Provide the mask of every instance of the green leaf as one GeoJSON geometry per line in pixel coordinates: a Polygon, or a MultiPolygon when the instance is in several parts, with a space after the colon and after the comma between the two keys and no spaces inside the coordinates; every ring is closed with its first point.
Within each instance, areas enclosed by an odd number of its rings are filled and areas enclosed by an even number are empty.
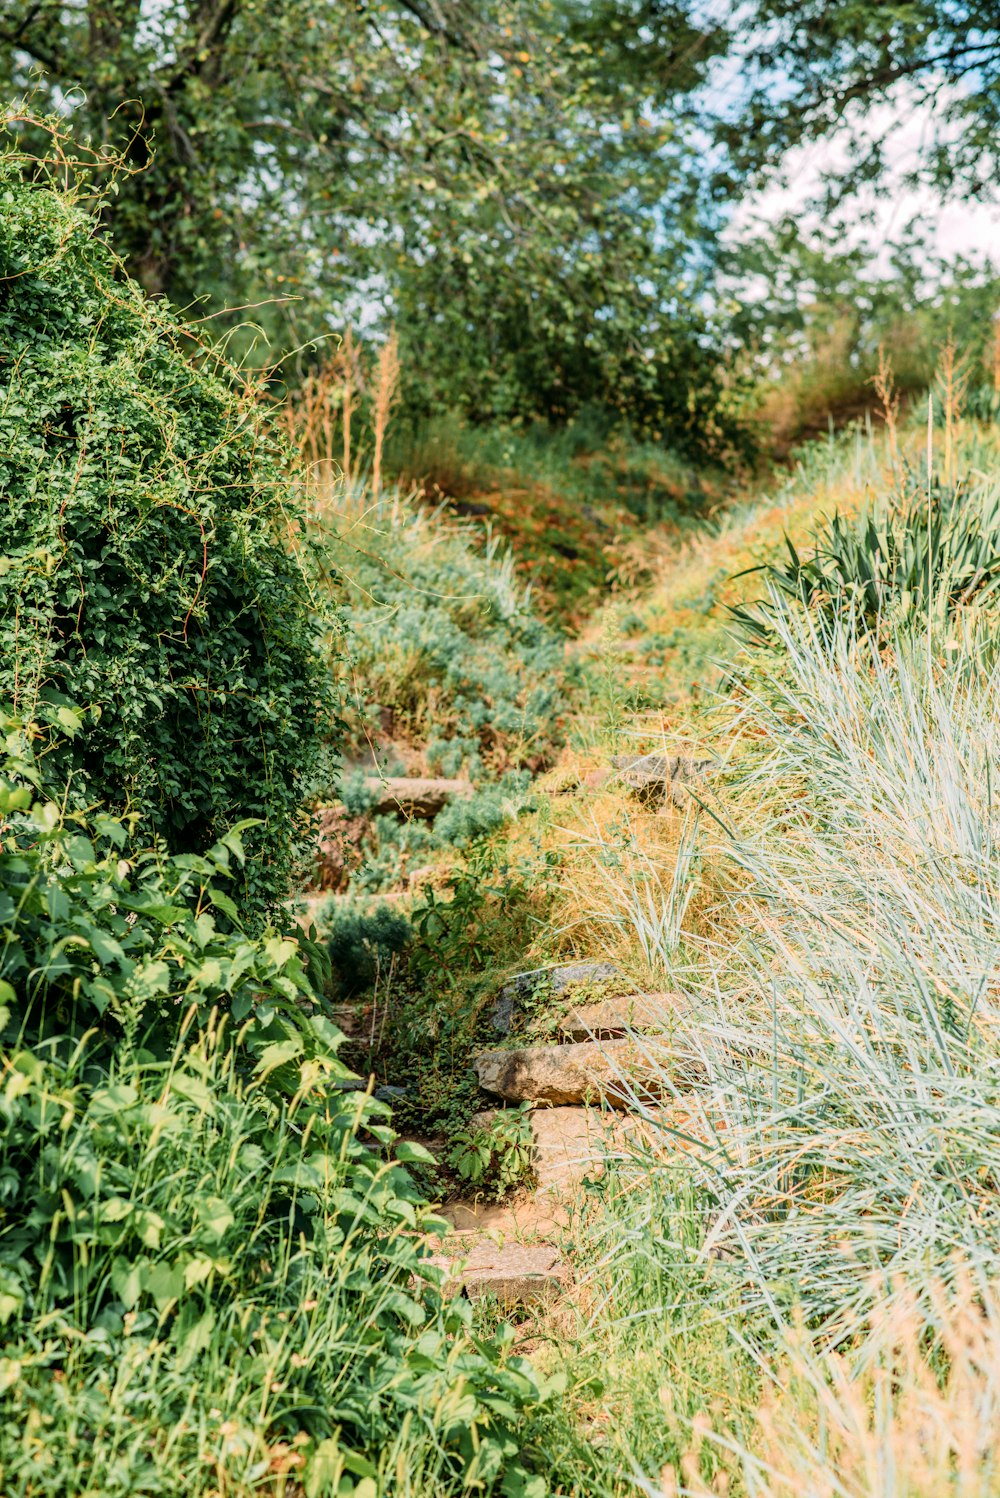
{"type": "Polygon", "coordinates": [[[206,1196],[196,1200],[195,1206],[201,1224],[205,1231],[217,1242],[222,1240],[235,1223],[235,1217],[227,1202],[217,1196],[206,1196]]]}
{"type": "Polygon", "coordinates": [[[399,1140],[395,1147],[396,1158],[403,1163],[416,1163],[434,1166],[437,1162],[436,1157],[424,1146],[415,1141],[409,1140],[399,1140]]]}

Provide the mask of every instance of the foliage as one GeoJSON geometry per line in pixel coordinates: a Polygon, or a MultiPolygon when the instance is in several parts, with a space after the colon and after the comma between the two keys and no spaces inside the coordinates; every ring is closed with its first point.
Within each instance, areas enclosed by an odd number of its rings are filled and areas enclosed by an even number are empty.
{"type": "Polygon", "coordinates": [[[160,837],[172,853],[202,855],[238,821],[249,824],[249,859],[234,894],[267,903],[285,892],[302,792],[315,767],[321,734],[333,731],[332,700],[318,652],[309,584],[285,540],[297,523],[293,486],[283,449],[236,391],[229,370],[206,351],[200,367],[188,361],[173,317],[120,275],[120,266],[70,194],[20,182],[11,159],[0,168],[0,522],[0,695],[49,739],[40,762],[52,791],[137,817],[136,846],[160,837]]]}
{"type": "Polygon", "coordinates": [[[727,410],[719,341],[707,325],[698,292],[710,220],[693,130],[698,89],[726,34],[682,0],[580,4],[578,0],[492,0],[476,7],[392,0],[325,13],[297,0],[270,5],[166,3],[151,20],[140,8],[96,0],[63,10],[18,3],[0,35],[0,63],[17,88],[34,88],[38,107],[58,109],[78,149],[124,151],[119,197],[104,213],[134,275],[179,305],[255,306],[286,352],[347,322],[366,304],[381,302],[398,327],[410,408],[427,412],[459,405],[474,418],[564,417],[594,399],[697,450],[728,443],[735,426],[727,410]]]}
{"type": "Polygon", "coordinates": [[[505,1479],[513,1493],[524,1474],[511,1424],[541,1393],[530,1368],[473,1336],[467,1306],[442,1300],[434,1272],[423,1266],[422,1231],[434,1226],[401,1162],[431,1158],[385,1126],[388,1109],[339,1085],[351,1076],[335,1055],[341,1036],[325,1018],[295,941],[217,930],[212,909],[236,916],[212,883],[240,853],[235,832],[203,859],[123,861],[121,826],[100,813],[93,829],[36,796],[32,761],[17,752],[2,782],[0,1024],[5,1043],[0,1081],[0,1318],[5,1322],[0,1477],[5,1494],[39,1495],[256,1491],[266,1473],[302,1476],[309,1494],[386,1492],[386,1469],[403,1460],[417,1490],[446,1493],[505,1479]]]}
{"type": "Polygon", "coordinates": [[[371,987],[380,974],[388,972],[393,961],[405,953],[413,938],[412,926],[407,917],[383,902],[370,911],[353,908],[338,909],[323,922],[323,930],[332,969],[342,993],[347,996],[371,987]]]}
{"type": "MultiPolygon", "coordinates": [[[[948,487],[936,480],[930,490],[909,473],[886,503],[876,504],[852,516],[833,515],[815,541],[814,552],[802,559],[790,538],[784,538],[789,560],[785,565],[769,564],[764,570],[775,591],[826,617],[856,616],[866,628],[881,632],[910,627],[939,608],[950,614],[990,601],[1000,583],[1000,489],[994,481],[948,487]]],[[[750,640],[760,644],[773,639],[772,609],[768,605],[736,606],[732,611],[750,640]]]]}
{"type": "Polygon", "coordinates": [[[914,181],[963,188],[976,198],[989,189],[997,172],[996,142],[1000,116],[997,83],[1000,73],[1000,23],[992,0],[906,0],[888,13],[861,0],[798,4],[793,0],[756,0],[751,24],[743,27],[737,48],[739,65],[748,87],[748,101],[722,124],[722,135],[738,169],[769,167],[789,148],[847,125],[853,140],[841,186],[854,187],[878,177],[887,163],[903,109],[921,110],[925,126],[910,176],[914,181]]]}
{"type": "MultiPolygon", "coordinates": [[[[403,1086],[407,1095],[396,1105],[396,1117],[426,1134],[439,1129],[449,1137],[464,1125],[481,1101],[471,1059],[475,1049],[496,1042],[486,1009],[506,971],[523,961],[525,952],[544,927],[547,879],[555,857],[550,855],[516,858],[501,834],[475,841],[458,854],[444,890],[427,884],[410,911],[413,942],[381,991],[386,1017],[371,1064],[382,1081],[403,1086]]],[[[316,920],[325,934],[327,917],[321,909],[316,920]]]]}
{"type": "Polygon", "coordinates": [[[318,953],[268,929],[251,938],[240,931],[238,911],[226,889],[244,861],[239,824],[204,854],[167,857],[154,850],[129,856],[125,825],[100,811],[89,821],[48,798],[41,770],[26,733],[12,719],[0,717],[7,747],[0,784],[0,915],[4,939],[0,952],[0,1000],[7,1008],[8,1039],[81,1036],[96,1027],[109,1035],[127,1035],[160,1053],[171,1046],[187,1010],[205,1014],[219,1005],[247,1027],[243,1036],[250,1051],[276,1044],[292,1059],[326,1043],[320,1019],[306,1024],[303,1003],[314,999],[310,976],[323,977],[318,953]]]}
{"type": "Polygon", "coordinates": [[[877,407],[873,385],[881,358],[890,363],[897,389],[909,400],[932,385],[942,350],[949,344],[962,352],[966,381],[976,384],[976,370],[995,364],[994,315],[1000,302],[1000,282],[990,261],[937,253],[918,224],[911,224],[895,242],[888,257],[882,244],[853,243],[844,248],[845,226],[833,218],[805,231],[801,220],[787,215],[774,223],[755,222],[734,239],[721,259],[725,284],[738,302],[730,328],[756,373],[761,442],[784,456],[793,443],[825,433],[831,421],[837,428],[877,407]]]}
{"type": "MultiPolygon", "coordinates": [[[[476,779],[523,767],[539,769],[561,739],[563,646],[558,636],[535,616],[527,593],[515,577],[512,559],[488,538],[484,552],[475,547],[476,534],[397,496],[370,501],[344,496],[342,513],[323,523],[320,541],[331,568],[343,578],[351,656],[342,669],[346,689],[355,697],[351,746],[358,755],[370,755],[370,744],[388,741],[388,752],[418,746],[424,771],[476,779]]],[[[466,814],[458,807],[450,814],[457,822],[466,814]]]]}
{"type": "Polygon", "coordinates": [[[463,1182],[476,1190],[486,1188],[491,1196],[498,1200],[525,1183],[531,1175],[533,1160],[533,1141],[530,1120],[531,1103],[525,1103],[516,1108],[496,1110],[487,1123],[459,1130],[453,1134],[448,1162],[463,1182]]]}
{"type": "MultiPolygon", "coordinates": [[[[163,1493],[256,1492],[265,1473],[304,1478],[307,1493],[375,1494],[393,1490],[392,1470],[401,1459],[429,1493],[466,1491],[478,1477],[489,1492],[505,1470],[513,1484],[522,1469],[510,1423],[542,1393],[529,1365],[474,1337],[467,1305],[442,1300],[413,1228],[431,1225],[402,1166],[359,1143],[359,1128],[390,1143],[378,1106],[362,1095],[329,1093],[313,1066],[302,1065],[300,1083],[284,1106],[264,1106],[256,1076],[242,1080],[235,1056],[219,1037],[208,1037],[156,1064],[126,1051],[105,1074],[89,1065],[86,1046],[71,1054],[18,1050],[9,1057],[3,1090],[5,1195],[0,1246],[6,1338],[0,1460],[5,1493],[163,1493]]],[[[417,1147],[398,1144],[397,1159],[414,1157],[417,1147]]]]}

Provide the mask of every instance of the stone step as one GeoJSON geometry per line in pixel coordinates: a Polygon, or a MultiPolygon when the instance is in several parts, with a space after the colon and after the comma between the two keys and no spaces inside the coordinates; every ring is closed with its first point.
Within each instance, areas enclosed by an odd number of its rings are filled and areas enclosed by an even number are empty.
{"type": "Polygon", "coordinates": [[[654,802],[667,800],[678,806],[683,806],[689,797],[691,785],[701,779],[712,766],[713,761],[685,755],[666,755],[659,752],[640,755],[629,754],[613,756],[612,763],[626,786],[641,799],[654,802]]]}
{"type": "Polygon", "coordinates": [[[418,777],[365,777],[365,787],[376,799],[370,810],[372,815],[394,815],[421,820],[431,820],[453,799],[470,797],[475,789],[468,780],[418,777]]]}
{"type": "Polygon", "coordinates": [[[585,987],[622,978],[621,971],[608,961],[574,961],[554,966],[541,968],[516,975],[502,987],[491,1011],[491,1021],[494,1029],[501,1034],[508,1034],[525,999],[540,994],[557,998],[575,987],[585,987]]]}
{"type": "Polygon", "coordinates": [[[426,1261],[445,1272],[445,1293],[451,1295],[463,1293],[472,1301],[490,1295],[506,1306],[526,1304],[550,1303],[558,1298],[569,1281],[569,1271],[553,1244],[542,1242],[529,1244],[510,1241],[498,1243],[471,1233],[450,1234],[426,1261]]]}
{"type": "Polygon", "coordinates": [[[634,1040],[626,1039],[610,1040],[485,1051],[475,1058],[474,1065],[480,1087],[510,1102],[532,1101],[556,1106],[604,1101],[617,1108],[628,1108],[632,1089],[644,1097],[658,1096],[663,1089],[658,1066],[652,1065],[634,1040]]]}
{"type": "MultiPolygon", "coordinates": [[[[558,1206],[540,1207],[540,1199],[551,1196],[558,1198],[587,1178],[595,1179],[603,1173],[608,1156],[628,1150],[629,1142],[647,1136],[652,1116],[647,1108],[643,1115],[569,1105],[534,1108],[529,1114],[533,1145],[532,1166],[536,1191],[530,1201],[536,1205],[531,1216],[516,1204],[511,1208],[451,1204],[442,1210],[455,1227],[503,1226],[504,1215],[522,1213],[523,1224],[533,1228],[550,1225],[545,1212],[557,1214],[554,1220],[558,1222],[558,1206]]],[[[489,1127],[503,1110],[491,1110],[478,1111],[469,1121],[470,1128],[489,1127]]]]}
{"type": "Polygon", "coordinates": [[[675,1022],[683,1004],[682,996],[675,993],[662,992],[626,995],[575,1007],[568,1012],[559,1023],[559,1035],[562,1040],[575,1041],[622,1036],[632,1031],[665,1031],[675,1022]]]}

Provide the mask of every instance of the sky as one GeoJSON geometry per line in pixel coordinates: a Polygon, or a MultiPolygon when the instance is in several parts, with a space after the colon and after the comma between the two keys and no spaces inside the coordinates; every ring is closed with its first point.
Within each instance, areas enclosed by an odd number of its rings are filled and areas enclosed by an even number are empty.
{"type": "MultiPolygon", "coordinates": [[[[918,159],[921,143],[934,123],[925,108],[907,107],[904,101],[872,110],[868,126],[878,132],[888,127],[890,176],[876,189],[867,189],[858,199],[847,222],[847,237],[887,248],[916,215],[929,233],[929,246],[943,257],[989,257],[1000,267],[1000,203],[988,205],[955,199],[945,200],[931,188],[909,189],[902,180],[918,159]],[[867,210],[874,214],[873,224],[863,222],[867,210]]],[[[824,172],[837,168],[845,159],[845,141],[836,137],[793,150],[787,159],[785,177],[790,186],[772,186],[747,199],[735,216],[729,232],[738,234],[755,216],[773,220],[790,211],[807,223],[810,217],[807,205],[815,195],[824,172]]]]}

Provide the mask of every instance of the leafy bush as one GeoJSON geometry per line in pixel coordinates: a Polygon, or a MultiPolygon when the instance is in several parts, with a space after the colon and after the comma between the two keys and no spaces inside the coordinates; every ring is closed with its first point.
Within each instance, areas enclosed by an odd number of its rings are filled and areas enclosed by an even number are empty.
{"type": "Polygon", "coordinates": [[[512,1426],[541,1391],[528,1365],[505,1357],[503,1343],[472,1338],[469,1307],[441,1299],[435,1272],[423,1264],[430,1219],[402,1162],[430,1163],[426,1152],[397,1140],[379,1103],[339,1085],[351,1075],[336,1057],[340,1035],[323,1015],[297,943],[272,934],[220,933],[213,912],[236,913],[212,883],[240,853],[235,831],[203,857],[121,859],[122,826],[100,813],[93,826],[36,796],[38,773],[7,723],[14,754],[0,779],[0,1028],[5,1046],[0,1088],[0,1320],[6,1324],[0,1371],[0,1489],[10,1495],[246,1494],[294,1473],[311,1497],[396,1491],[393,1474],[402,1464],[414,1494],[491,1489],[504,1473],[508,1492],[529,1491],[512,1426]]]}
{"type": "Polygon", "coordinates": [[[310,1495],[394,1492],[392,1471],[402,1461],[415,1491],[446,1494],[523,1475],[512,1424],[542,1393],[530,1365],[504,1355],[504,1339],[476,1341],[467,1302],[442,1300],[436,1271],[424,1265],[421,1231],[432,1225],[403,1166],[359,1142],[359,1128],[390,1144],[376,1104],[362,1094],[329,1092],[311,1062],[299,1065],[299,1085],[286,1104],[267,1106],[259,1093],[266,1057],[247,1079],[221,1031],[158,1062],[122,1051],[106,1074],[90,1065],[85,1045],[66,1055],[30,1049],[11,1053],[2,1094],[4,1203],[0,1215],[0,1313],[7,1324],[1,1369],[0,1478],[5,1494],[101,1495],[255,1493],[266,1475],[299,1477],[310,1495]]]}
{"type": "Polygon", "coordinates": [[[325,672],[316,649],[308,582],[285,544],[296,519],[292,483],[281,444],[265,430],[219,360],[189,361],[172,315],[122,276],[119,263],[70,195],[21,181],[11,160],[0,166],[0,495],[0,693],[23,719],[61,727],[44,759],[47,784],[85,802],[137,813],[140,838],[160,837],[175,853],[202,854],[238,821],[257,820],[243,882],[249,895],[267,901],[284,893],[302,790],[316,759],[319,735],[331,727],[325,672]]]}
{"type": "MultiPolygon", "coordinates": [[[[879,630],[887,624],[912,624],[932,610],[949,612],[973,602],[984,603],[1000,586],[1000,485],[994,479],[969,490],[963,483],[950,488],[935,482],[930,492],[909,474],[901,486],[885,503],[867,507],[856,516],[833,515],[817,538],[814,552],[803,559],[787,535],[788,564],[766,566],[765,573],[778,593],[828,617],[856,615],[868,628],[879,630]]],[[[732,609],[750,640],[761,644],[774,638],[769,606],[751,605],[732,609]]]]}
{"type": "Polygon", "coordinates": [[[9,754],[0,769],[0,916],[5,934],[0,956],[0,1002],[10,1007],[16,997],[8,1040],[81,1035],[95,1025],[108,1035],[139,1037],[159,1053],[173,1044],[183,1014],[191,1005],[205,1011],[222,1004],[238,1023],[248,1022],[247,1044],[283,1042],[293,1056],[304,1049],[311,1028],[303,1025],[303,1002],[313,1003],[314,993],[299,944],[267,928],[251,939],[239,930],[237,908],[223,888],[244,861],[239,824],[204,855],[160,856],[155,850],[126,858],[126,832],[122,823],[99,811],[89,823],[81,814],[65,813],[43,794],[43,776],[22,729],[0,714],[9,754]]]}

